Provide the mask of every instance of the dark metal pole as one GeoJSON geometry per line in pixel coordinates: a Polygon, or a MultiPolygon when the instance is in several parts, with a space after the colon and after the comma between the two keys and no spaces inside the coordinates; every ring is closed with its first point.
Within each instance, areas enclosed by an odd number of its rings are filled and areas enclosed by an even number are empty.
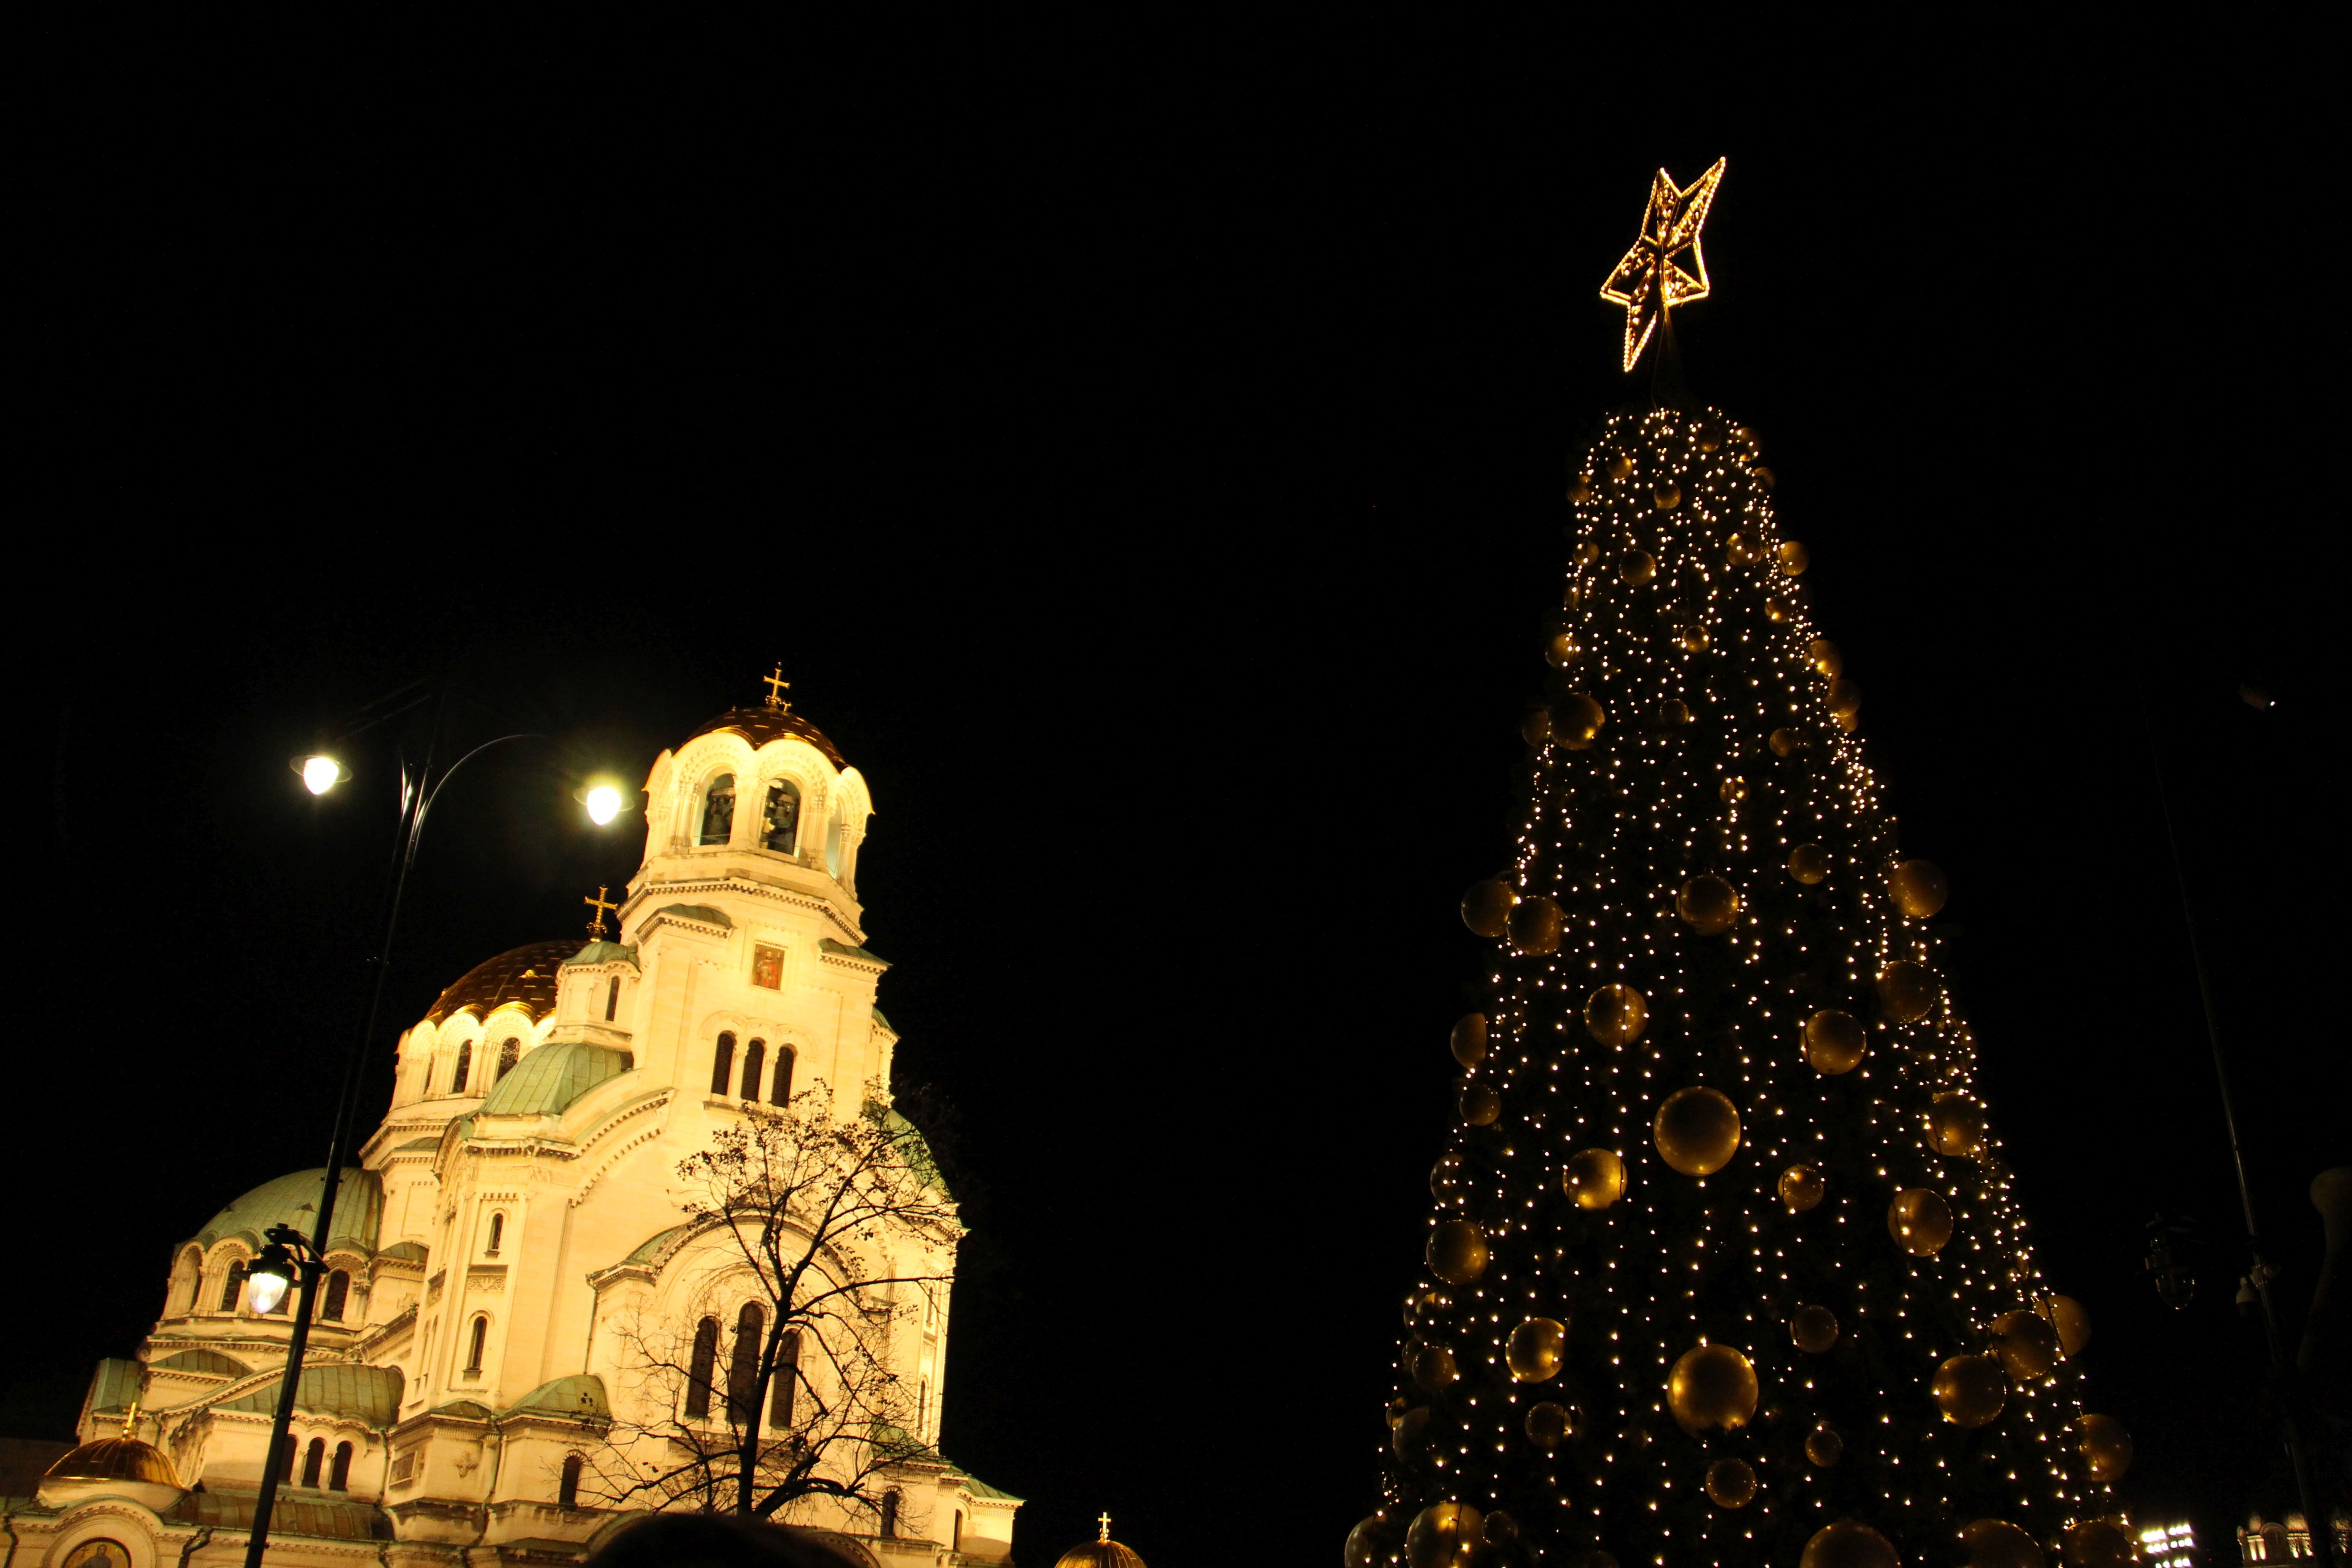
{"type": "Polygon", "coordinates": [[[280,1455],[286,1446],[313,1315],[318,1282],[322,1273],[343,1165],[351,1156],[356,1125],[356,1104],[367,1054],[376,1034],[405,886],[430,795],[434,757],[439,742],[447,687],[447,656],[435,688],[433,717],[422,767],[412,783],[404,768],[400,828],[384,901],[383,918],[364,1021],[347,1056],[330,1144],[326,1172],[310,1247],[303,1261],[285,1373],[281,1381],[245,1559],[246,1568],[262,1568],[281,1470],[280,1455]]]}
{"type": "Polygon", "coordinates": [[[2222,1046],[2219,1016],[2194,913],[2144,684],[2139,686],[2138,696],[2177,890],[2199,989],[2240,1194],[2252,1267],[2247,1278],[2259,1301],[2275,1386],[2280,1399],[2284,1441],[2317,1562],[2331,1568],[2336,1563],[2332,1517],[2319,1509],[2314,1475],[2302,1439],[2288,1379],[2294,1374],[2284,1353],[2283,1341],[2270,1290],[2273,1271],[2263,1257],[2248,1173],[2222,1046]]]}

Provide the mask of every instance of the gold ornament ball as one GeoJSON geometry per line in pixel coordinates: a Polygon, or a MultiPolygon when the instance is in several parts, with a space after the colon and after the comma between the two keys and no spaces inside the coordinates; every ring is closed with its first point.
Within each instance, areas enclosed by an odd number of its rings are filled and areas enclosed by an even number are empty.
{"type": "Polygon", "coordinates": [[[1710,645],[1710,635],[1703,624],[1690,623],[1679,628],[1675,636],[1677,646],[1685,652],[1700,652],[1710,645]]]}
{"type": "Polygon", "coordinates": [[[1791,850],[1787,865],[1790,877],[1804,885],[1816,885],[1824,880],[1830,869],[1830,859],[1827,852],[1820,844],[1809,843],[1797,846],[1791,850]]]}
{"type": "Polygon", "coordinates": [[[1589,997],[1583,1015],[1588,1029],[1600,1043],[1614,1046],[1627,1045],[1640,1037],[1645,1026],[1647,1016],[1646,1000],[1639,991],[1626,984],[1613,984],[1597,988],[1589,997]]]}
{"type": "Polygon", "coordinates": [[[1704,454],[1711,454],[1720,449],[1723,438],[1719,431],[1713,426],[1702,426],[1694,438],[1695,448],[1704,454]]]}
{"type": "Polygon", "coordinates": [[[1808,658],[1818,672],[1827,677],[1835,678],[1843,673],[1843,666],[1841,653],[1830,640],[1825,638],[1814,638],[1808,645],[1807,651],[1808,658]]]}
{"type": "Polygon", "coordinates": [[[1491,879],[1474,884],[1465,893],[1461,902],[1461,913],[1465,925],[1475,933],[1483,937],[1498,938],[1506,933],[1510,911],[1517,896],[1514,890],[1505,882],[1491,879]]]}
{"type": "Polygon", "coordinates": [[[2084,1414],[2072,1423],[2077,1445],[2094,1481],[2104,1484],[2119,1479],[2127,1471],[2134,1453],[2131,1439],[2121,1423],[2105,1415],[2084,1414]]]}
{"type": "Polygon", "coordinates": [[[1778,596],[1769,596],[1765,603],[1764,609],[1768,620],[1775,624],[1783,624],[1789,620],[1790,614],[1790,608],[1786,602],[1778,596]]]}
{"type": "Polygon", "coordinates": [[[1924,1187],[1900,1190],[1889,1205],[1887,1223],[1891,1237],[1908,1252],[1916,1257],[1934,1257],[1950,1239],[1954,1220],[1948,1202],[1938,1194],[1924,1187]]]}
{"type": "Polygon", "coordinates": [[[1541,747],[1550,738],[1550,716],[1548,709],[1538,707],[1524,713],[1520,721],[1519,730],[1523,742],[1530,747],[1541,747]]]}
{"type": "Polygon", "coordinates": [[[1857,714],[1862,703],[1862,695],[1857,683],[1843,679],[1832,679],[1826,696],[1826,706],[1832,715],[1842,721],[1857,714]]]}
{"type": "Polygon", "coordinates": [[[1733,1431],[1746,1425],[1755,1415],[1759,1395],[1757,1373],[1747,1357],[1738,1350],[1723,1344],[1706,1344],[1681,1355],[1672,1370],[1667,1388],[1668,1408],[1685,1430],[1694,1436],[1708,1430],[1733,1431]]]}
{"type": "Polygon", "coordinates": [[[1580,566],[1591,566],[1600,559],[1601,552],[1597,543],[1590,540],[1578,542],[1573,552],[1574,561],[1580,566]]]}
{"type": "Polygon", "coordinates": [[[1756,465],[1751,468],[1750,472],[1768,493],[1773,490],[1777,482],[1777,476],[1774,470],[1763,465],[1756,465]]]}
{"type": "Polygon", "coordinates": [[[1776,756],[1786,759],[1804,749],[1805,742],[1801,732],[1792,728],[1784,727],[1774,729],[1768,737],[1768,744],[1776,756]]]}
{"type": "Polygon", "coordinates": [[[1459,1065],[1466,1069],[1475,1068],[1487,1055],[1489,1041],[1489,1025],[1486,1015],[1473,1012],[1459,1019],[1451,1031],[1449,1040],[1451,1053],[1459,1065]]]}
{"type": "Polygon", "coordinates": [[[1615,1152],[1599,1147],[1581,1151],[1570,1158],[1563,1173],[1563,1188],[1582,1210],[1594,1211],[1607,1208],[1622,1197],[1627,1187],[1627,1171],[1624,1162],[1615,1152]]]}
{"type": "Polygon", "coordinates": [[[1662,1103],[1655,1118],[1654,1137],[1659,1152],[1671,1168],[1685,1175],[1703,1177],[1725,1167],[1736,1154],[1741,1137],[1740,1119],[1731,1100],[1719,1091],[1706,1086],[1692,1086],[1676,1091],[1662,1103]]]}
{"type": "Polygon", "coordinates": [[[1481,1276],[1488,1261],[1488,1247],[1482,1229],[1474,1222],[1457,1219],[1444,1222],[1435,1226],[1427,1247],[1426,1260],[1433,1272],[1447,1284],[1461,1285],[1469,1283],[1481,1276]]]}
{"type": "Polygon", "coordinates": [[[1661,511],[1670,511],[1678,508],[1682,500],[1682,493],[1677,484],[1669,481],[1654,487],[1652,493],[1654,508],[1661,511]]]}
{"type": "Polygon", "coordinates": [[[1740,900],[1731,883],[1714,874],[1702,874],[1687,882],[1676,899],[1676,910],[1681,919],[1701,935],[1715,935],[1729,930],[1737,921],[1740,900]]]}
{"type": "Polygon", "coordinates": [[[2087,1313],[2079,1301],[2063,1295],[2052,1295],[2036,1303],[2035,1311],[2051,1322],[2058,1334],[2063,1354],[2070,1358],[2079,1352],[2090,1338],[2091,1325],[2087,1313]]]}
{"type": "Polygon", "coordinates": [[[1568,694],[1553,703],[1551,710],[1551,731],[1554,738],[1571,751],[1587,749],[1598,736],[1606,722],[1605,711],[1591,696],[1580,692],[1568,694]]]}
{"type": "Polygon", "coordinates": [[[1406,1298],[1403,1309],[1403,1317],[1406,1326],[1413,1328],[1426,1327],[1439,1321],[1453,1310],[1452,1299],[1442,1291],[1431,1289],[1412,1292],[1406,1298]]]}
{"type": "Polygon", "coordinates": [[[1447,1152],[1433,1166],[1429,1184],[1433,1200],[1443,1203],[1451,1198],[1462,1174],[1461,1160],[1455,1152],[1447,1152]]]}
{"type": "Polygon", "coordinates": [[[1810,556],[1803,544],[1791,539],[1780,544],[1775,552],[1775,564],[1781,574],[1792,578],[1800,575],[1809,567],[1810,556]]]}
{"type": "Polygon", "coordinates": [[[1817,1167],[1801,1163],[1790,1167],[1782,1173],[1778,1182],[1778,1194],[1792,1213],[1807,1212],[1818,1205],[1825,1196],[1826,1185],[1825,1176],[1817,1167]]]}
{"type": "Polygon", "coordinates": [[[1449,1500],[1433,1504],[1417,1513],[1406,1534],[1406,1556],[1410,1568],[1469,1568],[1482,1553],[1483,1517],[1480,1510],[1469,1505],[1449,1500]]]}
{"type": "Polygon", "coordinates": [[[1630,456],[1619,452],[1607,459],[1605,470],[1610,479],[1621,481],[1630,478],[1633,471],[1633,464],[1630,456]]]}
{"type": "Polygon", "coordinates": [[[1482,1540],[1489,1546],[1505,1547],[1517,1541],[1520,1533],[1517,1520],[1507,1512],[1499,1510],[1486,1514],[1482,1529],[1482,1540]]]}
{"type": "Polygon", "coordinates": [[[1591,500],[1594,493],[1591,475],[1580,473],[1573,480],[1568,492],[1568,500],[1574,504],[1582,504],[1591,500]]]}
{"type": "Polygon", "coordinates": [[[2000,1314],[1991,1325],[1991,1351],[2000,1361],[2012,1380],[2022,1384],[2048,1377],[2061,1359],[2061,1344],[2056,1330],[2045,1320],[2025,1308],[2000,1314]]]}
{"type": "Polygon", "coordinates": [[[1825,1468],[1834,1467],[1843,1457],[1843,1441],[1836,1430],[1826,1423],[1817,1424],[1808,1434],[1804,1445],[1806,1458],[1816,1468],[1825,1468]]]}
{"type": "Polygon", "coordinates": [[[1745,799],[1748,793],[1748,784],[1743,777],[1731,776],[1724,779],[1718,786],[1718,796],[1725,804],[1735,804],[1745,799]]]}
{"type": "Polygon", "coordinates": [[[1825,1527],[1809,1540],[1800,1559],[1800,1568],[1901,1568],[1900,1558],[1889,1541],[1874,1530],[1855,1521],[1841,1521],[1825,1527]]]}
{"type": "Polygon", "coordinates": [[[1828,1307],[1817,1304],[1800,1305],[1790,1318],[1789,1325],[1792,1344],[1807,1354],[1823,1354],[1834,1345],[1839,1336],[1839,1325],[1835,1315],[1828,1307]]]}
{"type": "Polygon", "coordinates": [[[1876,978],[1876,991],[1887,1016],[1896,1024],[1910,1024],[1926,1018],[1933,1010],[1939,996],[1939,988],[1932,973],[1921,964],[1909,960],[1895,960],[1884,967],[1876,978]]]}
{"type": "Polygon", "coordinates": [[[1410,1371],[1415,1384],[1431,1395],[1442,1394],[1460,1381],[1461,1374],[1454,1352],[1450,1346],[1439,1343],[1423,1344],[1412,1356],[1410,1371]]]}
{"type": "Polygon", "coordinates": [[[1750,541],[1738,532],[1733,532],[1726,541],[1726,561],[1728,565],[1738,566],[1752,565],[1761,559],[1750,541]]]}
{"type": "Polygon", "coordinates": [[[1727,1458],[1712,1463],[1706,1474],[1705,1489],[1708,1499],[1719,1508],[1740,1509],[1753,1500],[1757,1490],[1757,1480],[1754,1470],[1746,1461],[1736,1458],[1727,1458]]]}
{"type": "Polygon", "coordinates": [[[1476,1083],[1464,1085],[1458,1099],[1458,1109],[1461,1119],[1465,1124],[1483,1127],[1492,1125],[1499,1117],[1501,1107],[1500,1095],[1492,1086],[1476,1083]]]}
{"type": "MultiPolygon", "coordinates": [[[[1399,1426],[1411,1407],[1407,1400],[1401,1394],[1391,1401],[1387,1409],[1387,1421],[1392,1432],[1399,1426]]],[[[1412,1320],[1408,1310],[1408,1323],[1412,1320]]]]}
{"type": "Polygon", "coordinates": [[[1849,734],[1858,732],[1859,720],[1858,710],[1834,716],[1833,721],[1841,731],[1849,734]]]}
{"type": "Polygon", "coordinates": [[[1583,655],[1583,649],[1570,633],[1564,631],[1554,635],[1545,644],[1544,656],[1547,663],[1556,668],[1566,668],[1576,663],[1583,655]]]}
{"type": "Polygon", "coordinates": [[[1524,1422],[1524,1429],[1529,1441],[1545,1451],[1556,1451],[1576,1435],[1576,1417],[1573,1410],[1553,1402],[1538,1402],[1529,1408],[1524,1422]]]}
{"type": "Polygon", "coordinates": [[[1927,920],[1942,910],[1948,897],[1948,886],[1942,871],[1924,858],[1903,861],[1889,875],[1889,890],[1897,908],[1908,919],[1927,920]]]}
{"type": "Polygon", "coordinates": [[[1346,1539],[1343,1555],[1344,1568],[1373,1568],[1386,1561],[1393,1546],[1393,1531],[1387,1521],[1377,1514],[1368,1517],[1352,1529],[1346,1539]]]}
{"type": "Polygon", "coordinates": [[[1655,558],[1644,551],[1630,550],[1621,555],[1619,565],[1620,575],[1626,584],[1638,586],[1653,582],[1656,574],[1655,558]]]}
{"type": "Polygon", "coordinates": [[[1961,1530],[1961,1544],[1967,1554],[1963,1568],[2047,1568],[2045,1554],[2031,1534],[2019,1526],[2003,1520],[1978,1520],[1961,1530]]]}
{"type": "Polygon", "coordinates": [[[1661,703],[1659,713],[1660,722],[1670,727],[1677,727],[1688,724],[1692,721],[1691,709],[1681,700],[1668,699],[1661,703]]]}
{"type": "Polygon", "coordinates": [[[1848,1014],[1839,1009],[1822,1009],[1806,1021],[1801,1033],[1806,1059],[1815,1070],[1826,1076],[1837,1076],[1853,1070],[1864,1058],[1868,1046],[1864,1027],[1848,1014]]]}
{"type": "Polygon", "coordinates": [[[1983,1110],[1961,1092],[1948,1091],[1936,1095],[1927,1114],[1931,1145],[1938,1154],[1955,1157],[1977,1158],[1981,1155],[1987,1123],[1983,1110]]]}
{"type": "Polygon", "coordinates": [[[1559,1321],[1547,1318],[1529,1318],[1513,1330],[1506,1343],[1506,1361],[1515,1381],[1526,1383],[1546,1382],[1557,1375],[1563,1364],[1567,1327],[1559,1321]]]}
{"type": "Polygon", "coordinates": [[[1524,955],[1548,955],[1557,952],[1565,927],[1565,914],[1560,905],[1549,896],[1538,895],[1524,899],[1511,910],[1506,923],[1513,951],[1524,955]]]}
{"type": "Polygon", "coordinates": [[[1946,1420],[1968,1429],[1984,1426],[1998,1417],[2004,1406],[2009,1387],[2000,1360],[1989,1355],[1962,1354],[1947,1359],[1937,1369],[1931,1382],[1931,1394],[1946,1420]]]}
{"type": "Polygon", "coordinates": [[[1409,1465],[1427,1464],[1433,1457],[1433,1439],[1430,1430],[1433,1414],[1427,1406],[1407,1410],[1399,1420],[1392,1432],[1391,1446],[1398,1458],[1409,1465]]]}
{"type": "Polygon", "coordinates": [[[2135,1559],[2130,1533],[2110,1520],[2093,1520],[2078,1523],[2068,1530],[2064,1538],[2064,1560],[2069,1568],[2131,1568],[2135,1559]]]}

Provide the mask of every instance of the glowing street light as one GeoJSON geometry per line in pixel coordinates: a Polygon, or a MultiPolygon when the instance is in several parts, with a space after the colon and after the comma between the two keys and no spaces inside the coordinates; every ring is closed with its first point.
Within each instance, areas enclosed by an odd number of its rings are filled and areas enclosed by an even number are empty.
{"type": "Polygon", "coordinates": [[[610,824],[620,813],[623,802],[621,792],[610,784],[594,785],[585,793],[584,805],[591,821],[600,826],[610,824]]]}
{"type": "Polygon", "coordinates": [[[315,753],[292,760],[291,767],[301,778],[306,788],[314,795],[322,795],[352,776],[337,759],[322,753],[315,753]]]}

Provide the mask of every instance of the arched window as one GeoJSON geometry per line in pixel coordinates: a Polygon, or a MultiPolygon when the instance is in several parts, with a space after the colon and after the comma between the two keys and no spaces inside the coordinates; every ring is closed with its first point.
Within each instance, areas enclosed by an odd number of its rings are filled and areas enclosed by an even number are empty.
{"type": "Polygon", "coordinates": [[[327,1279],[324,1297],[320,1315],[325,1321],[341,1321],[346,1306],[352,1279],[346,1270],[337,1269],[331,1272],[327,1279]]]}
{"type": "Polygon", "coordinates": [[[494,1083],[502,1079],[519,1061],[520,1043],[519,1038],[509,1038],[500,1045],[494,1083]]]}
{"type": "Polygon", "coordinates": [[[292,1485],[295,1479],[298,1450],[297,1439],[289,1433],[280,1439],[277,1453],[276,1469],[281,1485],[292,1485]]]}
{"type": "Polygon", "coordinates": [[[758,1100],[764,1068],[765,1047],[764,1041],[755,1038],[751,1041],[746,1048],[741,1085],[741,1095],[745,1100],[758,1100]]]}
{"type": "Polygon", "coordinates": [[[732,1078],[733,1058],[736,1041],[732,1032],[722,1032],[718,1037],[714,1054],[710,1092],[715,1095],[725,1095],[730,1092],[732,1078]]]}
{"type": "Polygon", "coordinates": [[[845,815],[840,804],[835,804],[825,835],[825,861],[829,873],[837,880],[844,880],[847,854],[845,815]]]}
{"type": "Polygon", "coordinates": [[[768,793],[762,835],[762,847],[769,850],[789,855],[796,853],[801,802],[801,795],[797,785],[788,779],[772,784],[768,793]]]}
{"type": "Polygon", "coordinates": [[[499,1255],[503,1235],[504,1217],[502,1213],[494,1213],[490,1218],[484,1257],[495,1257],[499,1255]]]}
{"type": "Polygon", "coordinates": [[[247,1267],[246,1260],[237,1258],[229,1264],[225,1279],[223,1290],[218,1310],[223,1312],[233,1312],[237,1310],[247,1267]]]}
{"type": "Polygon", "coordinates": [[[698,1325],[692,1349],[685,1407],[687,1415],[693,1418],[706,1418],[709,1412],[719,1327],[715,1319],[704,1318],[698,1325]]]}
{"type": "Polygon", "coordinates": [[[349,1441],[339,1443],[334,1451],[327,1484],[328,1489],[338,1491],[348,1491],[351,1464],[353,1457],[353,1447],[349,1441]]]}
{"type": "Polygon", "coordinates": [[[559,1487],[558,1506],[568,1510],[578,1508],[578,1489],[583,1464],[582,1457],[578,1453],[566,1456],[562,1468],[559,1487]]]}
{"type": "Polygon", "coordinates": [[[607,995],[604,1011],[604,1020],[609,1023],[616,1018],[618,998],[621,987],[621,978],[617,973],[609,978],[607,995]]]}
{"type": "Polygon", "coordinates": [[[765,1314],[756,1302],[746,1302],[740,1310],[731,1351],[728,1384],[728,1412],[730,1420],[741,1425],[757,1422],[756,1390],[758,1363],[765,1314]]]}
{"type": "Polygon", "coordinates": [[[780,1344],[771,1395],[770,1426],[777,1431],[789,1431],[794,1423],[799,1371],[801,1335],[795,1331],[784,1334],[780,1344]]]}
{"type": "Polygon", "coordinates": [[[703,846],[724,845],[730,842],[735,805],[735,781],[732,773],[722,773],[713,780],[706,792],[698,842],[703,846]]]}
{"type": "Polygon", "coordinates": [[[951,1552],[961,1552],[963,1515],[960,1510],[955,1511],[952,1521],[950,1548],[951,1552]]]}
{"type": "Polygon", "coordinates": [[[878,1534],[885,1539],[895,1538],[897,1534],[901,1495],[898,1489],[894,1489],[885,1493],[881,1504],[878,1534]]]}
{"type": "Polygon", "coordinates": [[[467,1361],[465,1369],[466,1375],[478,1375],[482,1373],[488,1325],[486,1317],[478,1316],[473,1321],[468,1345],[467,1361]]]}
{"type": "Polygon", "coordinates": [[[199,1249],[191,1247],[183,1253],[171,1285],[165,1317],[178,1316],[194,1311],[201,1290],[202,1255],[199,1249]]]}
{"type": "Polygon", "coordinates": [[[796,1057],[791,1046],[779,1042],[772,1090],[770,1098],[772,1103],[781,1105],[789,1104],[796,1057]]]}
{"type": "Polygon", "coordinates": [[[452,1078],[449,1092],[452,1096],[465,1093],[471,1063],[471,1043],[467,1042],[460,1046],[452,1078]]]}
{"type": "Polygon", "coordinates": [[[303,1461],[300,1486],[316,1489],[320,1484],[325,1459],[326,1449],[323,1438],[314,1437],[308,1444],[303,1461]]]}

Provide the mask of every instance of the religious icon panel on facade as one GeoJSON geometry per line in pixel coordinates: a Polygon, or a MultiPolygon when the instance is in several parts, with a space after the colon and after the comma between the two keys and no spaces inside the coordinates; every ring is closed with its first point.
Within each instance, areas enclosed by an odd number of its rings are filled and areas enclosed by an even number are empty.
{"type": "Polygon", "coordinates": [[[752,964],[752,982],[757,985],[771,989],[780,989],[784,953],[781,948],[765,945],[755,945],[752,964]]]}

